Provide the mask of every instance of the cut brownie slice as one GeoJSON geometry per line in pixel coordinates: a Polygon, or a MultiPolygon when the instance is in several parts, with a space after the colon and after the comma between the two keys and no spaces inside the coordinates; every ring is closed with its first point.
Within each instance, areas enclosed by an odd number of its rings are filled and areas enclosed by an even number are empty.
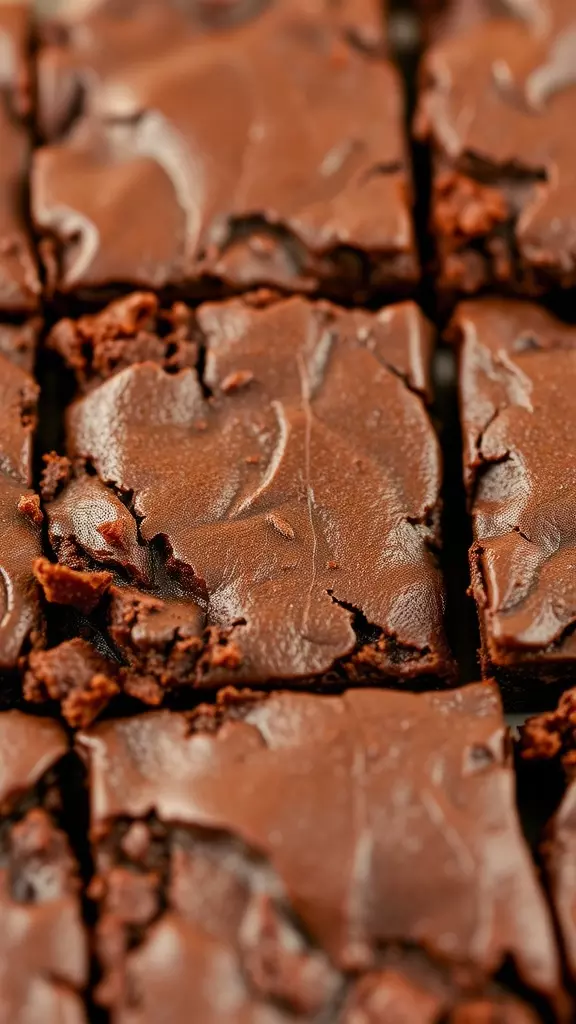
{"type": "MultiPolygon", "coordinates": [[[[99,337],[100,317],[59,324],[50,341],[69,359],[75,331],[83,335],[86,354],[78,379],[87,392],[73,403],[66,418],[69,453],[77,475],[47,506],[49,536],[61,567],[43,566],[43,585],[49,599],[84,610],[95,594],[87,572],[113,572],[93,619],[118,657],[118,681],[127,692],[158,704],[168,688],[227,684],[340,686],[367,681],[418,687],[444,682],[453,672],[443,630],[443,586],[437,563],[441,459],[426,405],[431,334],[416,306],[405,304],[372,314],[294,298],[260,307],[238,300],[198,308],[194,332],[203,350],[198,369],[169,367],[161,358],[124,367],[101,382],[85,375],[94,359],[89,336],[99,337]]],[[[31,676],[28,690],[39,693],[31,676]]],[[[33,673],[44,672],[37,660],[33,673]]]]}
{"type": "MultiPolygon", "coordinates": [[[[0,162],[0,313],[27,314],[39,307],[40,284],[33,247],[28,233],[25,209],[27,178],[31,147],[31,127],[26,124],[32,117],[32,90],[29,60],[32,4],[24,1],[0,4],[0,37],[2,44],[2,59],[0,63],[0,148],[2,155],[0,162]]],[[[0,351],[4,348],[0,338],[0,351]]]]}
{"type": "Polygon", "coordinates": [[[16,670],[19,657],[28,644],[31,635],[38,627],[39,614],[37,593],[32,571],[33,560],[40,554],[40,526],[42,519],[39,497],[31,492],[31,466],[38,388],[28,370],[33,360],[39,324],[30,323],[19,327],[11,324],[0,327],[0,690],[7,674],[16,670]]]}
{"type": "Polygon", "coordinates": [[[340,696],[222,693],[217,703],[188,716],[168,711],[104,722],[78,736],[79,748],[88,762],[95,872],[92,894],[98,905],[97,948],[102,974],[98,996],[118,1022],[181,1022],[191,1004],[202,1021],[261,1021],[416,1021],[420,1024],[493,1021],[528,1024],[541,1018],[495,980],[507,962],[521,992],[531,993],[535,1005],[563,1012],[558,960],[550,916],[517,818],[507,736],[496,685],[475,684],[461,690],[419,694],[357,689],[340,696]]]}
{"type": "Polygon", "coordinates": [[[166,289],[188,298],[242,291],[260,285],[358,300],[384,291],[399,296],[411,291],[419,275],[411,219],[411,179],[403,130],[403,92],[395,68],[385,60],[378,0],[320,0],[286,0],[192,4],[139,0],[121,3],[92,3],[88,14],[73,13],[48,30],[39,55],[39,120],[45,143],[34,155],[31,204],[49,286],[54,292],[83,299],[115,294],[128,287],[166,289]]]}
{"type": "Polygon", "coordinates": [[[446,293],[471,293],[487,287],[536,295],[555,288],[576,285],[576,191],[572,182],[576,148],[571,130],[567,130],[576,110],[575,75],[576,30],[572,5],[553,0],[543,0],[537,4],[494,4],[487,0],[450,0],[432,32],[436,39],[423,61],[420,103],[416,124],[417,135],[431,143],[433,158],[432,230],[437,240],[440,288],[446,293]]]}
{"type": "Polygon", "coordinates": [[[576,986],[576,689],[572,689],[563,695],[556,711],[546,713],[528,720],[522,731],[521,753],[526,759],[533,760],[555,759],[561,762],[566,772],[567,786],[565,795],[549,827],[543,850],[549,885],[564,943],[567,963],[572,980],[576,986]]]}
{"type": "Polygon", "coordinates": [[[8,711],[0,714],[0,943],[0,1017],[5,1023],[83,1024],[87,1021],[81,993],[88,980],[87,942],[81,919],[77,866],[66,835],[61,827],[62,801],[60,778],[68,751],[67,738],[57,722],[8,711]]]}
{"type": "Polygon", "coordinates": [[[464,441],[464,472],[470,500],[475,544],[471,552],[472,592],[478,607],[481,628],[483,670],[532,706],[550,697],[542,692],[543,685],[573,678],[576,671],[576,578],[574,567],[576,556],[576,404],[573,397],[576,378],[576,331],[533,305],[494,299],[464,303],[457,311],[453,327],[461,342],[461,410],[464,441]]]}

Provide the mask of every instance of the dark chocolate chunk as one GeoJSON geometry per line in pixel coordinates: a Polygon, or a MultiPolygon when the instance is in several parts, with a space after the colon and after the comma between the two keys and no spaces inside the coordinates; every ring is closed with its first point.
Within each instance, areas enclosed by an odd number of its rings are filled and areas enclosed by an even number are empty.
{"type": "Polygon", "coordinates": [[[382,292],[407,294],[419,278],[410,209],[410,172],[403,132],[403,98],[398,74],[384,57],[380,7],[376,0],[240,2],[183,4],[139,1],[126,4],[95,3],[84,16],[73,12],[47,34],[38,56],[39,122],[46,144],[35,153],[32,177],[32,213],[39,234],[48,287],[57,293],[83,298],[113,294],[127,287],[171,290],[187,298],[243,291],[259,285],[357,300],[382,292]]]}
{"type": "Polygon", "coordinates": [[[101,723],[77,738],[88,765],[95,871],[91,892],[98,905],[97,950],[103,976],[97,995],[117,1020],[184,1022],[190,1005],[202,1021],[338,1022],[407,1021],[423,1024],[489,1022],[533,1024],[541,1018],[511,991],[495,984],[503,963],[512,963],[525,994],[563,1013],[554,928],[516,815],[513,774],[498,692],[493,684],[476,684],[458,691],[422,695],[359,689],[338,697],[280,693],[245,700],[231,692],[191,717],[166,711],[101,723]]]}

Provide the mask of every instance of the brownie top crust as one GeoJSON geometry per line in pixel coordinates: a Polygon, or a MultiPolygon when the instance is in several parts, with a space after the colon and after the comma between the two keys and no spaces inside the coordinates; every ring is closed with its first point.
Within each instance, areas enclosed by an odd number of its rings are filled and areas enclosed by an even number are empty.
{"type": "Polygon", "coordinates": [[[32,181],[32,213],[44,240],[42,250],[50,288],[83,295],[123,286],[174,289],[185,296],[210,297],[210,285],[231,292],[262,284],[292,291],[354,296],[417,280],[410,213],[410,180],[402,132],[402,93],[395,69],[384,59],[378,2],[276,0],[269,2],[183,5],[162,3],[103,4],[49,32],[39,54],[39,123],[47,144],[35,153],[32,181]]]}
{"type": "Polygon", "coordinates": [[[574,512],[576,497],[576,405],[573,398],[576,375],[576,328],[564,324],[544,310],[530,304],[492,300],[462,303],[455,316],[455,330],[461,341],[461,404],[464,439],[464,470],[470,498],[479,573],[476,582],[491,656],[496,659],[545,655],[551,661],[575,658],[576,642],[573,627],[576,617],[576,585],[573,567],[576,549],[576,523],[574,512]]]}
{"type": "MultiPolygon", "coordinates": [[[[67,417],[68,454],[77,466],[83,463],[92,475],[80,474],[47,509],[53,548],[74,568],[100,563],[155,591],[154,553],[160,544],[178,604],[171,607],[191,637],[211,628],[221,631],[228,648],[198,666],[198,684],[310,679],[328,674],[346,657],[358,657],[341,678],[368,678],[372,667],[376,675],[401,680],[429,674],[444,677],[452,671],[443,630],[444,591],[434,552],[439,542],[440,453],[426,405],[431,332],[416,307],[407,303],[372,314],[294,298],[259,308],[238,300],[199,307],[195,326],[205,356],[200,372],[191,365],[172,372],[160,359],[125,366],[94,387],[85,376],[90,357],[80,367],[79,382],[88,391],[70,406],[67,417]]],[[[51,343],[69,357],[78,350],[68,321],[54,332],[51,343]]],[[[149,643],[154,644],[154,617],[141,616],[139,631],[150,629],[149,643]]]]}
{"type": "MultiPolygon", "coordinates": [[[[119,822],[124,858],[145,856],[147,826],[125,830],[130,821],[150,822],[153,834],[167,824],[175,831],[167,847],[169,860],[165,916],[155,920],[147,941],[135,952],[135,963],[146,964],[144,1007],[157,989],[168,991],[168,977],[174,965],[158,955],[164,944],[203,952],[205,970],[215,970],[223,948],[215,939],[230,929],[237,905],[230,902],[239,885],[251,888],[255,904],[267,896],[274,914],[291,922],[336,971],[357,973],[378,969],[389,948],[420,950],[438,969],[452,971],[453,983],[471,992],[482,989],[510,956],[523,984],[552,999],[558,987],[558,967],[550,919],[516,815],[513,776],[497,687],[491,684],[476,684],[458,691],[418,695],[386,691],[353,690],[339,697],[281,693],[249,698],[232,692],[216,707],[202,708],[194,719],[167,711],[102,723],[77,738],[88,763],[93,835],[101,870],[107,869],[119,822]],[[206,876],[201,899],[188,874],[199,859],[216,855],[220,869],[206,876]],[[212,912],[227,891],[225,917],[212,912]],[[237,878],[236,888],[222,889],[227,872],[237,878]]],[[[248,940],[250,912],[234,926],[233,946],[248,940]]],[[[194,974],[188,981],[192,991],[202,984],[194,974]]]]}

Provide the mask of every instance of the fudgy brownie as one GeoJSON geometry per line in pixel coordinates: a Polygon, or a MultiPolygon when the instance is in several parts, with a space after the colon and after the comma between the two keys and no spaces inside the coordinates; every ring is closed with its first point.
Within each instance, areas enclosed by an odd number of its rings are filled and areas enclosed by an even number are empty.
{"type": "Polygon", "coordinates": [[[39,577],[49,602],[88,613],[119,661],[94,660],[82,639],[33,657],[25,691],[31,699],[67,698],[65,712],[78,725],[74,705],[88,715],[94,675],[101,704],[103,680],[149,703],[160,703],[168,689],[227,685],[339,686],[369,682],[413,686],[438,685],[453,672],[443,629],[443,586],[437,562],[441,457],[427,408],[431,332],[415,305],[406,303],[372,314],[294,298],[259,306],[239,299],[201,306],[190,318],[187,342],[182,335],[177,346],[157,335],[156,300],[136,294],[100,314],[58,324],[49,342],[76,368],[83,393],[67,413],[68,454],[76,469],[70,481],[46,506],[49,536],[59,565],[39,564],[39,577]],[[86,655],[91,667],[81,674],[68,663],[86,655]]]}
{"type": "Polygon", "coordinates": [[[2,41],[2,59],[0,63],[0,149],[2,156],[0,163],[0,313],[28,314],[39,307],[40,284],[33,247],[27,231],[25,204],[28,168],[31,148],[32,80],[29,58],[31,27],[31,4],[24,2],[0,4],[0,37],[2,41]]]}
{"type": "Polygon", "coordinates": [[[32,176],[32,209],[50,291],[83,299],[131,288],[168,289],[184,297],[209,297],[267,284],[289,292],[317,293],[358,301],[376,293],[407,294],[419,277],[411,218],[411,179],[403,130],[403,93],[397,72],[385,56],[378,0],[259,0],[185,4],[163,0],[91,3],[89,13],[75,13],[46,29],[38,57],[39,127],[46,143],[35,153],[32,176]]]}
{"type": "Polygon", "coordinates": [[[535,305],[511,301],[486,299],[463,303],[456,312],[453,331],[461,341],[460,392],[464,450],[464,471],[473,522],[474,545],[471,551],[472,592],[477,604],[481,627],[483,671],[533,707],[548,699],[543,683],[567,683],[576,673],[576,579],[574,568],[576,553],[576,403],[573,396],[576,379],[576,327],[569,327],[535,305]]]}
{"type": "Polygon", "coordinates": [[[572,979],[576,985],[576,741],[576,689],[572,689],[563,695],[556,710],[530,719],[523,728],[521,748],[523,756],[527,759],[555,759],[561,762],[566,772],[567,786],[566,793],[549,827],[542,851],[551,893],[564,942],[567,963],[572,979]]]}
{"type": "Polygon", "coordinates": [[[66,835],[61,827],[62,799],[60,778],[68,751],[67,737],[56,722],[9,711],[0,714],[0,1017],[6,1023],[41,1021],[45,1024],[85,1024],[86,1019],[81,993],[88,980],[87,940],[81,920],[77,866],[66,835]]]}
{"type": "Polygon", "coordinates": [[[31,490],[32,476],[31,465],[38,393],[38,387],[29,371],[33,362],[38,328],[37,324],[29,323],[20,327],[13,325],[0,325],[0,691],[6,674],[15,670],[20,656],[31,635],[38,627],[38,599],[32,569],[33,561],[40,555],[42,514],[39,498],[31,490]]]}
{"type": "Polygon", "coordinates": [[[419,110],[416,121],[416,133],[431,144],[433,164],[432,230],[436,238],[439,269],[438,286],[446,293],[471,293],[487,287],[533,295],[576,284],[576,194],[572,178],[576,151],[570,126],[576,109],[576,32],[572,5],[561,0],[543,0],[537,4],[493,3],[489,0],[450,0],[432,32],[435,39],[423,61],[419,110]]]}
{"type": "Polygon", "coordinates": [[[359,689],[341,695],[220,693],[218,702],[188,715],[165,711],[101,723],[76,737],[88,765],[95,871],[92,894],[98,905],[97,949],[102,975],[97,998],[112,1009],[114,1021],[184,1021],[191,1004],[201,1020],[227,1021],[416,1021],[421,1024],[487,1021],[529,1024],[541,1018],[512,994],[515,984],[497,986],[504,964],[536,1005],[562,1008],[557,954],[551,921],[517,817],[508,741],[496,685],[475,684],[460,690],[421,694],[359,689]]]}

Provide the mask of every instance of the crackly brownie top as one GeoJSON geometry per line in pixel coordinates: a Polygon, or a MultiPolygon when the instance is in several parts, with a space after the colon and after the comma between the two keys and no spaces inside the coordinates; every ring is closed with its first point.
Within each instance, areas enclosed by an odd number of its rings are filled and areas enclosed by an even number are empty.
{"type": "MultiPolygon", "coordinates": [[[[430,333],[415,306],[406,303],[375,315],[292,299],[258,309],[238,300],[200,307],[196,318],[206,346],[202,378],[191,366],[174,372],[157,362],[136,363],[119,371],[72,404],[67,417],[68,453],[98,475],[82,477],[49,508],[50,532],[56,547],[74,536],[76,548],[145,582],[152,549],[160,540],[168,553],[168,566],[183,595],[196,604],[206,624],[230,629],[236,654],[234,680],[298,679],[321,674],[355,649],[358,640],[393,640],[402,674],[403,660],[441,673],[447,656],[442,625],[443,590],[432,550],[438,541],[438,508],[441,468],[437,440],[426,409],[430,333]],[[118,520],[117,530],[103,521],[118,520]]],[[[209,682],[231,678],[222,665],[209,682]]]]}
{"type": "Polygon", "coordinates": [[[465,453],[465,472],[472,505],[474,532],[478,544],[490,637],[500,646],[529,652],[551,645],[549,657],[574,657],[576,641],[572,627],[576,619],[576,579],[573,566],[576,555],[576,446],[576,405],[573,399],[576,376],[576,331],[535,306],[513,302],[487,300],[463,304],[456,313],[455,326],[462,337],[461,400],[465,453]]]}
{"type": "MultiPolygon", "coordinates": [[[[419,695],[360,689],[335,697],[280,693],[244,699],[234,691],[218,706],[201,709],[195,718],[165,711],[102,723],[78,737],[88,762],[92,820],[99,870],[107,872],[112,865],[110,842],[116,843],[116,867],[107,881],[111,910],[126,884],[144,899],[154,881],[154,846],[167,824],[172,832],[165,848],[165,909],[130,962],[140,980],[142,1005],[149,1006],[180,972],[179,962],[162,959],[162,948],[190,949],[203,972],[231,969],[235,958],[251,954],[258,989],[257,958],[266,939],[285,950],[279,964],[296,969],[300,949],[301,969],[291,993],[321,992],[320,1003],[339,987],[333,971],[376,971],[388,949],[420,949],[435,964],[456,968],[457,983],[474,988],[487,982],[510,954],[524,983],[551,997],[558,982],[556,955],[550,920],[516,816],[513,782],[498,691],[492,684],[476,684],[457,691],[419,695]],[[128,882],[125,871],[141,862],[144,873],[128,882]]],[[[117,903],[136,918],[131,902],[117,903]]],[[[193,971],[188,986],[201,986],[193,971]]]]}
{"type": "Polygon", "coordinates": [[[35,624],[37,612],[37,602],[32,573],[32,561],[40,553],[39,504],[30,491],[33,433],[36,422],[37,386],[29,374],[0,351],[0,523],[2,528],[0,532],[0,670],[14,668],[26,638],[35,624]]]}
{"type": "MultiPolygon", "coordinates": [[[[527,4],[507,0],[498,6],[487,0],[469,3],[456,0],[448,6],[449,15],[440,21],[439,38],[424,60],[419,129],[430,136],[449,164],[488,186],[502,184],[524,195],[519,209],[509,211],[519,216],[514,230],[518,249],[529,263],[562,271],[573,268],[576,239],[576,191],[572,180],[576,149],[573,133],[565,129],[574,112],[576,76],[576,24],[573,5],[565,0],[540,0],[527,4]]],[[[495,210],[496,221],[504,218],[495,210]]]]}
{"type": "Polygon", "coordinates": [[[58,828],[54,813],[60,810],[60,799],[54,770],[69,749],[66,736],[58,723],[13,711],[0,714],[0,913],[2,924],[0,931],[0,1001],[3,1019],[13,1021],[43,1020],[47,1023],[65,1020],[71,1024],[82,1024],[86,1020],[82,1002],[77,992],[87,981],[86,945],[80,917],[76,868],[66,835],[58,828]]]}
{"type": "Polygon", "coordinates": [[[139,3],[99,5],[82,20],[72,18],[48,34],[39,56],[39,122],[48,140],[63,138],[63,145],[49,145],[35,154],[32,188],[33,213],[39,228],[58,241],[55,268],[48,260],[48,271],[62,290],[130,283],[137,287],[163,287],[207,274],[239,289],[258,283],[313,290],[324,274],[321,265],[309,266],[308,252],[319,258],[337,248],[351,276],[362,276],[361,251],[407,258],[403,274],[416,274],[406,190],[401,94],[394,68],[383,60],[379,5],[375,1],[275,0],[236,3],[139,3]]]}

